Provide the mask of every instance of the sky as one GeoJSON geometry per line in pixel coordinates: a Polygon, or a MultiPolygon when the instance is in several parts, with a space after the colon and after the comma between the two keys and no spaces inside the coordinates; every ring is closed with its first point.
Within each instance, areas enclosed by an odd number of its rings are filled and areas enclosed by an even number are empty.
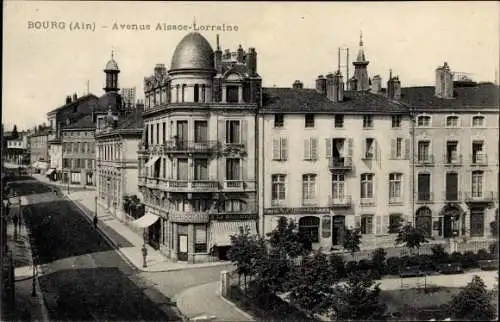
{"type": "Polygon", "coordinates": [[[453,71],[471,73],[475,81],[495,81],[495,71],[499,69],[499,3],[495,1],[482,2],[268,2],[153,2],[29,1],[5,0],[3,14],[3,66],[2,121],[8,131],[16,124],[21,130],[46,122],[46,113],[62,105],[66,96],[76,92],[80,97],[87,92],[87,81],[91,93],[99,96],[103,94],[104,75],[102,71],[112,52],[120,68],[119,85],[123,87],[137,87],[138,98],[143,98],[143,78],[151,75],[155,64],[162,63],[169,67],[176,45],[189,31],[157,30],[157,23],[169,25],[226,25],[233,26],[233,31],[200,30],[215,49],[216,34],[220,36],[221,48],[235,50],[240,43],[244,48],[255,47],[258,55],[258,71],[262,78],[264,86],[290,87],[294,80],[301,80],[305,87],[313,87],[316,76],[337,70],[338,47],[349,48],[351,60],[350,76],[353,70],[352,62],[358,50],[359,36],[362,31],[366,57],[370,61],[368,72],[370,76],[380,74],[385,85],[391,68],[399,76],[403,86],[434,85],[434,69],[447,61],[453,71]],[[150,30],[127,30],[126,25],[150,25],[150,30]],[[75,30],[75,23],[93,25],[92,30],[75,30]],[[50,22],[48,29],[37,29],[41,22],[50,22]]]}

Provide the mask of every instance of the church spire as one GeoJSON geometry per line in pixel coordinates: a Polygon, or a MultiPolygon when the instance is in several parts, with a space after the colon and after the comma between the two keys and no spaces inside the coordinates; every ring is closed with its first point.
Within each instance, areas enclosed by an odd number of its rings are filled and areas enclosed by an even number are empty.
{"type": "Polygon", "coordinates": [[[360,32],[359,51],[358,49],[357,61],[360,62],[365,62],[366,60],[364,52],[363,43],[363,39],[362,32],[360,32]]]}
{"type": "Polygon", "coordinates": [[[363,36],[361,31],[360,33],[359,48],[356,61],[352,61],[355,69],[354,72],[354,77],[356,81],[356,86],[355,90],[364,91],[369,90],[370,86],[370,81],[368,76],[367,67],[369,63],[365,56],[364,49],[363,36]]]}

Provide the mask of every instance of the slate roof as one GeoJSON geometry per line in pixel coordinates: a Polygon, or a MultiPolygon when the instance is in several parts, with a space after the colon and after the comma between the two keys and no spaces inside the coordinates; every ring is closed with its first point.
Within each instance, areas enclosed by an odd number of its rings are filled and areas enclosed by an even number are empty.
{"type": "Polygon", "coordinates": [[[91,128],[95,128],[95,125],[92,119],[92,115],[86,115],[75,122],[69,125],[63,125],[62,129],[64,130],[69,129],[80,129],[87,128],[85,129],[91,128]]]}
{"type": "Polygon", "coordinates": [[[82,104],[89,104],[91,105],[94,101],[98,99],[96,95],[91,94],[87,94],[87,95],[77,98],[78,99],[67,104],[65,104],[49,112],[48,114],[55,112],[66,110],[67,108],[82,104]]]}
{"type": "Polygon", "coordinates": [[[409,109],[405,105],[389,99],[383,95],[379,95],[368,92],[354,91],[344,91],[344,100],[341,102],[334,102],[318,92],[314,89],[278,88],[263,88],[263,100],[261,112],[284,113],[337,113],[350,114],[371,113],[380,114],[409,113],[409,109]]]}
{"type": "Polygon", "coordinates": [[[408,104],[414,108],[419,109],[430,109],[434,110],[438,108],[443,109],[461,109],[469,107],[480,108],[478,107],[489,108],[499,108],[499,86],[489,83],[485,83],[470,87],[454,87],[454,99],[449,99],[437,98],[435,95],[435,88],[432,86],[402,88],[402,92],[401,101],[408,104]]]}
{"type": "Polygon", "coordinates": [[[129,113],[126,117],[120,120],[118,124],[117,129],[142,129],[144,126],[144,122],[142,117],[142,113],[143,111],[139,109],[135,109],[129,113]]]}
{"type": "Polygon", "coordinates": [[[111,106],[112,111],[115,111],[121,108],[121,103],[122,99],[120,94],[116,93],[107,93],[98,98],[96,112],[107,112],[111,106]]]}

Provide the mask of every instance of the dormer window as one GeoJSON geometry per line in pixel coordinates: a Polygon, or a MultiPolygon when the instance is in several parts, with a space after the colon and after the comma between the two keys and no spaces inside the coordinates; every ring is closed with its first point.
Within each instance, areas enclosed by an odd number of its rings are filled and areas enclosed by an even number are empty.
{"type": "Polygon", "coordinates": [[[422,115],[418,117],[417,122],[417,126],[420,127],[428,127],[430,126],[431,118],[430,116],[422,115]]]}
{"type": "Polygon", "coordinates": [[[485,120],[484,116],[473,116],[472,121],[472,127],[484,127],[485,121],[485,120]]]}
{"type": "Polygon", "coordinates": [[[239,99],[239,91],[238,86],[227,86],[226,91],[226,102],[231,103],[238,103],[239,99]]]}
{"type": "Polygon", "coordinates": [[[459,120],[458,116],[448,116],[446,119],[446,127],[458,127],[459,120]]]}

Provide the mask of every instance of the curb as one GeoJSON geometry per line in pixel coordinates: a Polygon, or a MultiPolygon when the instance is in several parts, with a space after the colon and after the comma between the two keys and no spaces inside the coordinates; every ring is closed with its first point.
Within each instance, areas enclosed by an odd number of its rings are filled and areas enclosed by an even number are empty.
{"type": "Polygon", "coordinates": [[[256,319],[248,313],[242,310],[233,302],[221,295],[218,291],[219,290],[221,286],[221,282],[219,281],[217,285],[218,287],[216,291],[216,295],[218,296],[225,302],[233,307],[234,310],[238,312],[244,316],[248,319],[252,321],[256,321],[256,319]]]}

